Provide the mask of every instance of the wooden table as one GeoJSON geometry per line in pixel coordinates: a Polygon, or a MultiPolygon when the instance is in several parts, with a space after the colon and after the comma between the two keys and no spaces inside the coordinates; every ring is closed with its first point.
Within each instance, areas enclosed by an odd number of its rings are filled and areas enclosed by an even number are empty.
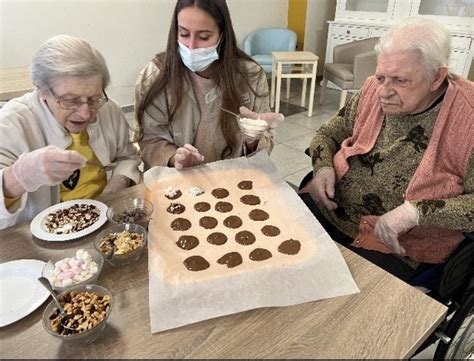
{"type": "MultiPolygon", "coordinates": [[[[408,358],[444,318],[446,307],[404,283],[345,248],[340,248],[361,291],[357,294],[280,308],[263,308],[218,318],[155,334],[150,334],[148,298],[148,275],[146,254],[138,263],[121,268],[114,268],[106,264],[97,282],[108,288],[114,296],[114,307],[104,334],[94,344],[78,347],[68,347],[46,333],[43,329],[41,318],[46,303],[25,318],[0,330],[1,358],[278,358],[408,358]]],[[[84,247],[93,240],[94,235],[75,241],[59,243],[39,241],[29,233],[29,222],[0,231],[0,262],[29,258],[44,260],[58,257],[58,250],[84,247]]],[[[109,205],[123,198],[144,193],[143,186],[136,186],[117,195],[102,199],[109,205]]]]}
{"type": "Polygon", "coordinates": [[[316,79],[316,74],[319,57],[311,52],[307,51],[293,51],[291,52],[272,52],[272,68],[271,91],[271,106],[275,108],[275,112],[279,113],[281,88],[281,82],[282,78],[287,78],[287,97],[289,97],[290,84],[289,80],[293,78],[303,78],[302,89],[301,107],[305,107],[306,97],[306,93],[307,79],[311,79],[308,113],[308,117],[312,116],[316,79]],[[289,72],[283,70],[289,66],[293,70],[289,72]]]}
{"type": "Polygon", "coordinates": [[[15,67],[11,68],[0,68],[0,101],[6,101],[24,94],[31,91],[33,87],[31,79],[30,71],[28,67],[15,67]]]}

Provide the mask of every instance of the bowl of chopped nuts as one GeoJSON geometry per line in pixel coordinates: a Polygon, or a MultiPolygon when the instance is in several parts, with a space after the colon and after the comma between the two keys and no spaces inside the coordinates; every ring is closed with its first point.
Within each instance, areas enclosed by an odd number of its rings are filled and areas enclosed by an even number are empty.
{"type": "Polygon", "coordinates": [[[120,266],[132,263],[138,261],[140,258],[147,241],[147,232],[143,226],[136,224],[117,224],[119,225],[112,226],[104,230],[98,234],[94,242],[94,245],[97,251],[101,253],[107,262],[115,266],[120,266]]]}
{"type": "Polygon", "coordinates": [[[109,207],[107,211],[107,216],[110,221],[117,224],[127,223],[134,224],[138,224],[146,229],[151,218],[153,211],[153,207],[152,203],[143,198],[129,198],[124,200],[109,207]]]}
{"type": "Polygon", "coordinates": [[[59,339],[72,345],[76,345],[88,343],[95,341],[103,332],[106,326],[106,322],[111,312],[113,304],[112,295],[106,288],[96,285],[89,284],[75,287],[63,292],[59,295],[59,299],[66,313],[65,317],[61,318],[58,308],[54,301],[50,302],[46,307],[43,313],[43,327],[49,334],[59,339]]]}
{"type": "Polygon", "coordinates": [[[61,292],[73,287],[88,284],[95,284],[103,266],[104,260],[101,254],[94,249],[90,248],[81,249],[75,250],[71,250],[65,252],[61,251],[61,255],[63,258],[54,262],[52,261],[47,262],[42,271],[42,276],[47,278],[50,282],[52,286],[56,291],[61,292]]]}

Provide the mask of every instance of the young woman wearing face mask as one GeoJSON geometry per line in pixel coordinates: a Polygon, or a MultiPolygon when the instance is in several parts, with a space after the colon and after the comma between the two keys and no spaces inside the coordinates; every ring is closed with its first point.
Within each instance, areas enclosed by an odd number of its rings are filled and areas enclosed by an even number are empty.
{"type": "Polygon", "coordinates": [[[135,139],[139,141],[142,158],[147,168],[158,165],[175,167],[179,169],[213,161],[241,156],[261,149],[272,150],[274,130],[283,119],[283,115],[270,112],[268,83],[264,72],[255,62],[238,48],[227,5],[224,0],[178,0],[174,12],[165,52],[157,55],[142,71],[137,80],[135,96],[136,122],[135,139]],[[250,139],[242,137],[236,117],[222,110],[223,108],[247,118],[260,119],[267,121],[267,129],[260,138],[250,139]]]}

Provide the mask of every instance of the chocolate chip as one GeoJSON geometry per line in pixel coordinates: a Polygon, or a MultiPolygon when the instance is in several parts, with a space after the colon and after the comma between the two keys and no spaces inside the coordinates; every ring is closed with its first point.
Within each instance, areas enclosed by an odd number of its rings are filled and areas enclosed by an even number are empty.
{"type": "Polygon", "coordinates": [[[198,246],[199,242],[198,238],[194,236],[188,235],[184,235],[179,237],[178,241],[176,243],[178,247],[184,250],[190,250],[198,246]]]}
{"type": "Polygon", "coordinates": [[[241,202],[247,205],[256,205],[260,204],[260,199],[258,196],[252,195],[245,195],[240,198],[241,202]]]}
{"type": "Polygon", "coordinates": [[[242,256],[237,252],[231,252],[226,254],[216,261],[220,264],[226,264],[228,268],[233,268],[239,265],[243,262],[242,256]]]}
{"type": "Polygon", "coordinates": [[[180,214],[184,212],[185,210],[185,206],[179,203],[171,203],[167,209],[168,212],[172,214],[180,214]]]}
{"type": "Polygon", "coordinates": [[[256,240],[256,238],[254,234],[252,232],[243,230],[245,231],[243,231],[238,232],[235,236],[235,241],[240,244],[243,245],[249,245],[253,244],[256,240]]]}
{"type": "Polygon", "coordinates": [[[272,257],[272,256],[271,252],[265,249],[261,248],[257,248],[253,250],[249,255],[250,260],[257,261],[263,261],[272,257]]]}
{"type": "Polygon", "coordinates": [[[278,250],[281,253],[289,255],[294,255],[298,253],[299,253],[301,246],[300,242],[298,240],[290,239],[283,242],[279,245],[278,250]]]}
{"type": "Polygon", "coordinates": [[[202,217],[199,221],[200,226],[206,229],[212,229],[216,227],[218,223],[217,219],[213,217],[205,216],[206,217],[202,217]]]}
{"type": "Polygon", "coordinates": [[[184,264],[187,269],[191,271],[201,271],[206,269],[210,267],[210,264],[203,257],[199,256],[191,256],[184,260],[184,264]]]}
{"type": "Polygon", "coordinates": [[[251,190],[253,187],[253,182],[251,181],[242,181],[238,183],[238,188],[244,190],[251,190]]]}
{"type": "Polygon", "coordinates": [[[277,227],[269,225],[265,225],[261,230],[263,234],[267,236],[272,237],[276,236],[280,234],[280,229],[277,227]]]}
{"type": "Polygon", "coordinates": [[[199,202],[194,205],[194,209],[198,212],[205,212],[209,210],[210,210],[211,207],[209,203],[205,202],[199,202]]]}
{"type": "Polygon", "coordinates": [[[237,216],[230,216],[226,218],[223,223],[226,227],[234,229],[239,227],[242,226],[242,220],[237,216]]]}
{"type": "Polygon", "coordinates": [[[180,231],[184,231],[189,229],[190,227],[191,229],[191,223],[188,219],[182,218],[178,218],[174,220],[173,220],[171,224],[171,228],[176,231],[176,230],[180,231]]]}
{"type": "Polygon", "coordinates": [[[217,202],[215,206],[215,210],[222,213],[226,213],[232,211],[233,207],[234,206],[230,203],[226,202],[219,201],[221,202],[217,202]]]}
{"type": "Polygon", "coordinates": [[[174,200],[180,197],[181,197],[182,193],[180,190],[176,190],[175,194],[173,195],[165,194],[166,198],[171,199],[169,200],[174,200]]]}
{"type": "Polygon", "coordinates": [[[229,196],[229,193],[227,189],[223,188],[217,188],[213,190],[212,189],[211,193],[215,198],[220,199],[225,198],[229,196]]]}
{"type": "Polygon", "coordinates": [[[215,233],[211,233],[207,238],[207,240],[210,244],[217,245],[221,245],[226,243],[228,239],[226,235],[222,233],[218,232],[213,232],[215,233]]]}
{"type": "Polygon", "coordinates": [[[268,219],[269,219],[269,214],[266,212],[262,210],[258,209],[255,209],[249,212],[249,217],[251,220],[258,221],[264,221],[268,219]]]}

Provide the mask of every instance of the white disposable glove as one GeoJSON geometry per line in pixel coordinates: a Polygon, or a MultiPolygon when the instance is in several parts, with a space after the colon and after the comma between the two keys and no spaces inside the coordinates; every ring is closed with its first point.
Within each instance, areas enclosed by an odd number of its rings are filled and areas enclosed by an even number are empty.
{"type": "Polygon", "coordinates": [[[415,226],[419,225],[419,213],[417,209],[406,200],[403,204],[379,217],[375,226],[374,232],[377,238],[393,250],[397,254],[403,256],[406,254],[405,250],[399,243],[398,239],[399,235],[405,233],[415,226]]]}
{"type": "Polygon", "coordinates": [[[204,156],[200,154],[196,148],[189,144],[185,144],[184,147],[178,148],[175,154],[174,159],[174,165],[176,169],[181,169],[198,165],[204,163],[204,156]]]}
{"type": "Polygon", "coordinates": [[[12,166],[12,173],[23,188],[28,192],[36,191],[40,187],[45,185],[52,186],[60,183],[66,179],[76,170],[82,167],[86,164],[87,159],[79,153],[75,151],[64,150],[55,146],[49,145],[49,146],[38,149],[28,153],[23,153],[12,166]]]}
{"type": "Polygon", "coordinates": [[[122,175],[113,175],[109,180],[104,188],[102,192],[102,196],[103,195],[110,193],[119,191],[126,188],[130,185],[130,179],[122,175]]]}
{"type": "Polygon", "coordinates": [[[306,186],[299,192],[308,192],[314,200],[321,203],[329,210],[333,210],[337,208],[337,204],[332,200],[335,195],[335,185],[336,177],[334,168],[330,167],[324,167],[319,169],[316,174],[307,186],[306,186]]]}
{"type": "Polygon", "coordinates": [[[257,113],[250,110],[244,106],[240,106],[239,110],[241,117],[246,118],[263,120],[267,122],[267,127],[263,133],[266,137],[274,137],[276,128],[284,121],[284,115],[280,113],[271,112],[265,113],[257,113]]]}

